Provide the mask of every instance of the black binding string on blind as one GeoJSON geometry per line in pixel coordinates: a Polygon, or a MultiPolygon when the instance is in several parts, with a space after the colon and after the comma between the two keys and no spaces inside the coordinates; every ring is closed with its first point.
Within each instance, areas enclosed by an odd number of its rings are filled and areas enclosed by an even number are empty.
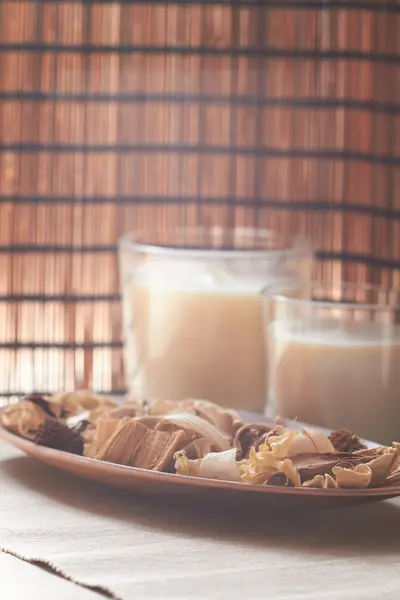
{"type": "MultiPolygon", "coordinates": [[[[114,274],[88,283],[88,272],[117,269],[115,237],[127,226],[151,223],[153,211],[175,210],[181,221],[207,225],[215,213],[227,226],[238,225],[238,214],[244,214],[248,223],[265,225],[274,214],[293,225],[307,222],[308,233],[317,236],[322,223],[328,224],[325,246],[316,249],[321,269],[335,263],[359,269],[361,279],[394,281],[400,268],[400,203],[395,181],[400,162],[396,133],[400,131],[400,105],[394,81],[400,65],[398,45],[389,42],[400,29],[400,3],[335,0],[265,0],[142,2],[104,0],[100,2],[44,0],[30,4],[23,37],[13,39],[11,34],[0,40],[0,110],[4,125],[0,140],[4,182],[0,190],[0,255],[3,277],[0,290],[0,310],[5,307],[5,318],[16,323],[15,336],[0,332],[0,355],[8,357],[0,368],[0,396],[23,392],[18,378],[5,375],[19,364],[38,356],[59,353],[72,371],[80,361],[98,370],[116,369],[110,381],[100,378],[99,391],[123,391],[118,279],[114,274]],[[148,41],[138,40],[130,24],[139,8],[178,10],[177,34],[172,43],[148,29],[148,41]],[[300,126],[312,111],[313,127],[330,128],[342,112],[348,125],[357,122],[361,139],[352,139],[347,130],[343,147],[305,144],[300,126]],[[279,46],[271,35],[274,19],[280,19],[285,11],[289,18],[307,23],[327,18],[331,24],[328,43],[322,44],[316,28],[307,30],[311,43],[306,47],[299,28],[291,39],[287,28],[279,46]],[[274,187],[273,170],[286,163],[291,174],[321,169],[308,195],[294,187],[287,194],[274,187]],[[178,183],[157,194],[151,177],[142,180],[144,166],[162,161],[178,161],[178,183]],[[176,139],[166,141],[147,131],[154,110],[184,113],[176,139]],[[374,42],[338,38],[339,22],[357,21],[359,33],[364,16],[377,23],[374,42]],[[230,133],[222,143],[207,126],[207,113],[226,114],[230,133]],[[290,114],[288,145],[262,131],[264,119],[282,118],[282,137],[290,114]],[[354,92],[353,70],[371,69],[373,85],[363,93],[354,92]],[[197,78],[183,70],[174,82],[168,66],[159,67],[164,58],[198,67],[197,78]],[[107,36],[111,26],[103,10],[120,5],[119,31],[112,42],[107,36]],[[230,11],[220,38],[212,29],[213,9],[230,11]],[[98,184],[110,156],[115,161],[116,185],[98,184]],[[354,185],[368,172],[374,196],[354,195],[354,185]],[[343,244],[336,248],[329,226],[340,217],[343,222],[343,244]],[[296,84],[293,90],[281,90],[273,70],[285,75],[285,68],[296,84]],[[349,226],[356,221],[371,240],[362,245],[349,234],[349,226]],[[74,188],[68,180],[74,160],[78,171],[82,165],[86,175],[74,188]],[[324,176],[343,167],[344,175],[339,192],[324,176]],[[63,126],[84,114],[83,135],[63,126]],[[226,165],[226,187],[219,188],[218,169],[212,170],[215,162],[226,165]],[[83,32],[73,37],[64,17],[68,8],[68,19],[76,19],[83,32]],[[49,339],[49,331],[61,316],[67,323],[64,331],[49,339]],[[112,325],[99,336],[89,329],[94,323],[101,328],[104,314],[112,325]],[[257,124],[254,136],[246,137],[244,113],[257,124]],[[252,170],[244,185],[238,183],[237,174],[245,163],[252,170]],[[194,27],[197,7],[202,16],[190,42],[185,35],[188,26],[194,27]],[[115,137],[100,139],[112,123],[111,111],[116,114],[115,137]],[[312,71],[318,84],[304,91],[304,77],[312,71]],[[27,311],[35,325],[24,330],[22,315],[27,311]],[[56,264],[65,272],[69,285],[60,285],[56,264]],[[157,69],[167,82],[162,90],[153,76],[157,69]],[[244,90],[238,69],[245,69],[249,88],[244,90]],[[8,116],[10,108],[20,124],[13,130],[8,116]],[[373,133],[362,139],[361,119],[373,133]],[[195,172],[193,185],[188,185],[188,164],[195,172]],[[321,92],[322,72],[332,76],[321,92]],[[138,122],[135,129],[125,116],[131,112],[138,122]],[[218,80],[230,69],[229,86],[218,80]],[[101,77],[112,61],[117,71],[101,77]],[[55,35],[44,30],[51,17],[55,35]],[[84,337],[77,324],[83,322],[87,329],[84,337]],[[62,227],[64,219],[70,229],[66,236],[62,227]],[[343,79],[342,89],[335,87],[340,75],[343,79]],[[115,214],[115,225],[104,222],[115,214]],[[135,79],[135,72],[142,73],[142,81],[135,79]],[[384,130],[387,134],[388,144],[382,142],[384,130]],[[261,182],[266,171],[268,186],[261,182]],[[32,268],[39,281],[32,281],[32,268]],[[27,109],[35,119],[26,119],[27,109]],[[101,136],[92,126],[97,122],[101,136]],[[85,12],[80,22],[79,7],[85,12]],[[25,223],[25,213],[33,216],[25,223]],[[36,64],[31,80],[31,65],[36,64]]],[[[0,17],[17,2],[0,0],[0,17]]]]}

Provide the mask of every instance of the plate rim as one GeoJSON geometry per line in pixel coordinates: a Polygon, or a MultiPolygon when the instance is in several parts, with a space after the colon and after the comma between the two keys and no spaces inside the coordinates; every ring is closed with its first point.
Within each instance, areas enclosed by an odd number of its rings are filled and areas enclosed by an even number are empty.
{"type": "MultiPolygon", "coordinates": [[[[142,479],[153,482],[174,484],[178,487],[186,485],[217,490],[221,489],[239,493],[267,494],[332,498],[354,498],[389,497],[400,496],[400,486],[396,486],[380,488],[354,489],[328,489],[297,487],[272,486],[257,484],[250,484],[225,480],[197,477],[151,470],[137,467],[121,465],[38,445],[31,441],[9,431],[0,424],[0,437],[6,442],[22,451],[28,456],[45,464],[50,465],[47,461],[41,460],[40,456],[57,458],[59,462],[72,466],[78,465],[90,467],[96,473],[103,473],[110,476],[110,468],[114,474],[135,475],[140,475],[142,479]]],[[[80,478],[88,481],[91,479],[83,474],[79,474],[80,478]]],[[[53,468],[64,471],[61,467],[51,464],[53,468]]],[[[71,474],[77,476],[76,472],[69,470],[71,474]]]]}

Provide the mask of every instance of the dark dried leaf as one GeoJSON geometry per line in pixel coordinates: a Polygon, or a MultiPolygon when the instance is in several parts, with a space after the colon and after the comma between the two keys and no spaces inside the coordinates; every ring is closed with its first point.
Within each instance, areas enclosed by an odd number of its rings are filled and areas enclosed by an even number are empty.
{"type": "Polygon", "coordinates": [[[340,466],[348,468],[360,464],[369,462],[373,458],[380,454],[371,450],[368,454],[360,455],[356,455],[353,453],[310,453],[297,455],[291,458],[293,465],[299,472],[302,482],[312,479],[317,475],[323,475],[332,471],[333,467],[340,466]]]}

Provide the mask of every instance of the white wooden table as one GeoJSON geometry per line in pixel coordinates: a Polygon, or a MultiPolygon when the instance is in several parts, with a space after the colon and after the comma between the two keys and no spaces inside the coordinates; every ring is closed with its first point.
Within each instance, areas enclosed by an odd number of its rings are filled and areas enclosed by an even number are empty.
{"type": "MultiPolygon", "coordinates": [[[[359,508],[308,515],[289,515],[284,519],[268,514],[262,519],[253,516],[209,511],[199,512],[167,504],[161,499],[139,498],[75,479],[34,462],[0,441],[0,546],[24,556],[49,560],[71,577],[88,584],[106,586],[120,599],[244,599],[269,598],[275,600],[357,600],[398,599],[400,595],[400,501],[390,501],[359,508]]],[[[0,552],[0,600],[46,599],[101,600],[102,596],[64,580],[16,558],[0,552]]]]}

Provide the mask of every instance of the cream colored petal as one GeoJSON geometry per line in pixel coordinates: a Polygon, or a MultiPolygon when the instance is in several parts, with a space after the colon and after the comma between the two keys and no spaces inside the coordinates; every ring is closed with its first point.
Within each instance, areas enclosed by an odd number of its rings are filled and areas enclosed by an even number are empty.
{"type": "Polygon", "coordinates": [[[255,485],[262,484],[268,481],[274,474],[273,470],[271,469],[264,471],[257,472],[250,466],[246,469],[242,469],[240,466],[241,479],[243,482],[255,485]]]}
{"type": "Polygon", "coordinates": [[[150,406],[149,414],[153,416],[163,416],[169,414],[175,410],[179,410],[179,406],[177,402],[163,400],[159,400],[150,406]]]}
{"type": "Polygon", "coordinates": [[[327,489],[337,488],[338,486],[335,480],[330,474],[326,474],[324,478],[324,482],[323,486],[326,490],[327,489]]]}
{"type": "Polygon", "coordinates": [[[0,416],[1,422],[4,427],[16,434],[29,439],[33,439],[36,431],[41,423],[43,423],[48,417],[46,413],[37,405],[28,400],[24,400],[14,404],[7,406],[2,412],[0,416]]]}
{"type": "Polygon", "coordinates": [[[72,391],[64,391],[58,392],[46,398],[49,403],[60,406],[72,416],[87,410],[93,412],[93,415],[96,416],[96,411],[108,408],[109,410],[118,406],[117,402],[105,396],[100,396],[95,394],[89,390],[76,390],[72,391]]]}
{"type": "Polygon", "coordinates": [[[400,443],[394,441],[392,445],[396,452],[396,460],[391,470],[392,472],[397,469],[400,465],[400,443]]]}
{"type": "Polygon", "coordinates": [[[234,448],[223,452],[213,453],[209,453],[201,460],[199,472],[200,477],[240,482],[241,480],[239,469],[236,459],[236,449],[234,448]]]}
{"type": "Polygon", "coordinates": [[[243,424],[243,422],[239,415],[236,411],[222,408],[216,405],[213,405],[209,403],[200,402],[194,406],[197,413],[200,417],[209,421],[222,432],[230,438],[233,438],[236,432],[243,424]]]}
{"type": "Polygon", "coordinates": [[[295,430],[285,430],[282,435],[276,436],[270,436],[267,441],[267,444],[260,446],[260,452],[262,452],[263,447],[267,446],[269,451],[274,455],[275,460],[282,460],[288,457],[288,454],[291,447],[294,439],[298,437],[299,433],[295,430]]]}
{"type": "Polygon", "coordinates": [[[315,447],[311,440],[303,434],[299,434],[298,436],[294,438],[291,444],[288,452],[288,456],[291,457],[302,454],[312,453],[316,452],[315,447]]]}
{"type": "Polygon", "coordinates": [[[196,476],[206,478],[241,482],[239,468],[236,459],[236,448],[221,452],[213,452],[206,454],[203,458],[199,459],[190,460],[184,451],[179,451],[174,454],[175,466],[177,474],[196,476]]]}
{"type": "Polygon", "coordinates": [[[278,473],[283,473],[291,483],[297,487],[301,487],[301,482],[300,475],[297,469],[293,465],[292,461],[290,459],[286,459],[280,463],[276,468],[278,473]]]}
{"type": "Polygon", "coordinates": [[[322,488],[324,487],[325,479],[323,475],[317,475],[312,479],[307,481],[302,484],[303,487],[322,488]]]}
{"type": "Polygon", "coordinates": [[[116,408],[110,409],[109,414],[109,418],[121,418],[126,416],[131,418],[135,417],[139,417],[143,415],[143,404],[139,402],[135,401],[130,401],[132,402],[127,402],[116,408]]]}
{"type": "Polygon", "coordinates": [[[271,451],[263,458],[260,453],[256,451],[254,447],[251,447],[249,454],[249,458],[241,461],[239,464],[239,469],[242,481],[246,482],[246,483],[261,484],[268,480],[274,473],[273,469],[274,461],[271,451]]]}
{"type": "Polygon", "coordinates": [[[337,466],[332,469],[338,488],[352,488],[356,489],[361,488],[366,488],[370,484],[372,477],[372,471],[366,464],[360,464],[352,468],[346,468],[337,466]]]}
{"type": "Polygon", "coordinates": [[[181,475],[192,476],[199,476],[200,472],[201,459],[197,459],[193,460],[188,459],[184,451],[179,451],[174,454],[174,456],[176,473],[181,475]]]}
{"type": "Polygon", "coordinates": [[[332,453],[336,452],[335,448],[327,436],[321,431],[311,429],[307,429],[303,428],[303,435],[307,437],[310,440],[314,447],[314,452],[323,453],[332,453]]]}
{"type": "Polygon", "coordinates": [[[268,437],[266,443],[260,445],[257,452],[253,446],[250,450],[248,458],[240,464],[240,472],[243,481],[250,483],[263,483],[269,479],[276,472],[277,461],[284,461],[287,457],[287,453],[293,440],[299,433],[294,430],[282,430],[281,434],[268,437]]]}
{"type": "Polygon", "coordinates": [[[327,436],[323,432],[304,428],[300,434],[292,440],[288,456],[294,456],[306,453],[314,453],[337,452],[327,436]]]}
{"type": "Polygon", "coordinates": [[[188,413],[173,413],[163,417],[163,422],[171,423],[182,429],[196,434],[203,437],[207,437],[213,440],[213,442],[218,449],[222,451],[231,449],[231,445],[227,436],[223,434],[220,430],[209,422],[196,415],[188,413]]]}
{"type": "Polygon", "coordinates": [[[319,474],[312,479],[303,483],[303,487],[311,487],[315,488],[324,489],[337,488],[337,484],[331,475],[327,474],[323,475],[319,474]]]}
{"type": "Polygon", "coordinates": [[[392,471],[396,469],[399,463],[397,452],[395,448],[386,448],[381,455],[365,464],[371,469],[372,475],[371,485],[378,485],[383,482],[386,478],[392,471]]]}

